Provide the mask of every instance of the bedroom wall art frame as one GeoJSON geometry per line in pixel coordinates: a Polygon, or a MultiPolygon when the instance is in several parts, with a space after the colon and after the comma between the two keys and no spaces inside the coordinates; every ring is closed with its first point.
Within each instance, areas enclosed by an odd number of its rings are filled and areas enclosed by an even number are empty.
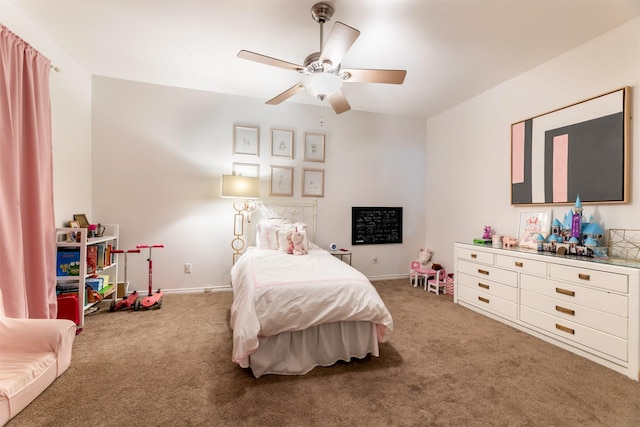
{"type": "Polygon", "coordinates": [[[305,132],[304,137],[304,161],[319,162],[325,162],[325,136],[324,134],[305,132]]]}
{"type": "Polygon", "coordinates": [[[244,126],[234,125],[234,135],[233,154],[242,154],[259,156],[259,128],[257,127],[244,126]]]}
{"type": "Polygon", "coordinates": [[[271,166],[270,195],[271,196],[293,196],[293,167],[283,166],[271,166]]]}
{"type": "Polygon", "coordinates": [[[255,177],[259,178],[260,176],[259,170],[260,166],[259,164],[247,163],[238,163],[234,162],[232,165],[232,175],[239,175],[249,177],[255,177]]]}
{"type": "Polygon", "coordinates": [[[291,130],[271,129],[271,157],[283,157],[293,159],[294,157],[294,132],[291,130]]]}
{"type": "Polygon", "coordinates": [[[578,194],[583,203],[628,203],[630,195],[630,125],[631,87],[624,87],[511,125],[511,205],[573,204],[578,194]]]}
{"type": "Polygon", "coordinates": [[[302,168],[302,197],[324,197],[324,169],[318,169],[302,168]]]}

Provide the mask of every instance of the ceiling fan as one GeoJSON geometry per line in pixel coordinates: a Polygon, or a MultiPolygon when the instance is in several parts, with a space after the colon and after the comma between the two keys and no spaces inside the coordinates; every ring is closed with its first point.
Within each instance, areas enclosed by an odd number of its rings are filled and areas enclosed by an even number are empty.
{"type": "Polygon", "coordinates": [[[325,3],[317,3],[311,7],[311,15],[316,22],[320,24],[320,51],[309,54],[304,61],[304,65],[299,65],[242,49],[238,54],[238,57],[273,66],[296,71],[306,76],[305,80],[293,86],[265,103],[271,105],[276,105],[288,99],[303,89],[321,101],[328,100],[336,113],[340,114],[351,109],[341,89],[343,82],[385,83],[390,84],[402,84],[406,75],[406,70],[356,69],[341,69],[341,60],[360,34],[358,30],[339,22],[335,23],[325,43],[323,43],[323,24],[330,20],[334,12],[333,7],[325,3]]]}

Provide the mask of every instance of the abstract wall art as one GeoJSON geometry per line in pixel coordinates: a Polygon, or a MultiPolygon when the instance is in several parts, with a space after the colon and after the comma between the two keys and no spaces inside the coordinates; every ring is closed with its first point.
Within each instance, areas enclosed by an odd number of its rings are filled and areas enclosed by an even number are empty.
{"type": "Polygon", "coordinates": [[[630,145],[630,87],[625,87],[538,116],[515,123],[511,127],[511,205],[573,204],[578,194],[583,203],[625,203],[629,201],[630,145]]]}

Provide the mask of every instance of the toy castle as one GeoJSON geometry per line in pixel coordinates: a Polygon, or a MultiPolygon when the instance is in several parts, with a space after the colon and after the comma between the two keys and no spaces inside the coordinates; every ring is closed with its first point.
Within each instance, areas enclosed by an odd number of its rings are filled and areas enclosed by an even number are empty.
{"type": "Polygon", "coordinates": [[[606,248],[602,247],[604,243],[602,228],[598,224],[593,221],[593,216],[589,217],[589,221],[585,221],[583,217],[581,200],[578,194],[576,201],[575,206],[566,213],[561,223],[556,217],[551,225],[551,233],[546,241],[542,235],[537,236],[538,250],[555,252],[563,254],[572,254],[596,257],[607,257],[606,248]]]}

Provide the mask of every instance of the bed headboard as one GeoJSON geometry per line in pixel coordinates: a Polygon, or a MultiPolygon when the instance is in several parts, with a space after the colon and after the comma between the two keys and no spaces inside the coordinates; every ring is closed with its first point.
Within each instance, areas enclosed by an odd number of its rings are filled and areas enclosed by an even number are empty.
{"type": "Polygon", "coordinates": [[[271,202],[265,202],[260,200],[256,201],[256,208],[250,219],[250,225],[251,235],[249,240],[250,244],[255,244],[255,226],[261,219],[281,218],[293,223],[298,222],[305,222],[308,226],[308,230],[312,240],[311,241],[315,243],[317,239],[317,198],[312,201],[271,202]]]}

